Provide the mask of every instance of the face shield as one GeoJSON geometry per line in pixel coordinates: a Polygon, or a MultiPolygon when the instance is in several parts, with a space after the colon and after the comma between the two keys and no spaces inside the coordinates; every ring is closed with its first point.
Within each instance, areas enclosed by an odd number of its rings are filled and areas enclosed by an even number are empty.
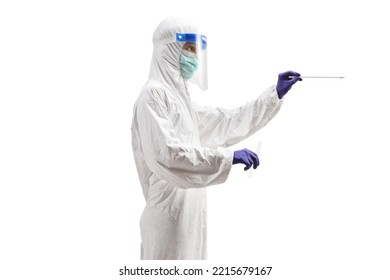
{"type": "Polygon", "coordinates": [[[180,63],[181,71],[183,78],[190,82],[198,85],[200,89],[205,90],[208,88],[207,58],[207,37],[200,35],[192,33],[176,33],[176,42],[180,42],[182,45],[182,50],[180,58],[180,63]]]}

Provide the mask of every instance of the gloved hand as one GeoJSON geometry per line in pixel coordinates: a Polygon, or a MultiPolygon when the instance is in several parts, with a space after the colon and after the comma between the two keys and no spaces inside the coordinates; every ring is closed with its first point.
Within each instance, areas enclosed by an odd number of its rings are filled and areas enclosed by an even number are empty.
{"type": "Polygon", "coordinates": [[[233,164],[241,163],[246,165],[247,166],[243,169],[246,171],[253,165],[253,168],[256,169],[259,164],[259,159],[256,153],[253,152],[247,149],[243,149],[234,152],[233,160],[233,164]]]}
{"type": "Polygon", "coordinates": [[[282,99],[284,96],[291,88],[297,81],[302,81],[302,80],[299,73],[291,71],[287,71],[287,72],[280,73],[278,76],[278,81],[276,87],[279,99],[282,99]]]}

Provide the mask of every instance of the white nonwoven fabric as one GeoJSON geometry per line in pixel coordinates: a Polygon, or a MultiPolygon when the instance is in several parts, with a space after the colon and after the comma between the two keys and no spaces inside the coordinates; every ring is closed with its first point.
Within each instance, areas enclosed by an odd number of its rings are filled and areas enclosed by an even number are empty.
{"type": "Polygon", "coordinates": [[[198,33],[197,28],[187,21],[176,18],[170,18],[163,21],[157,28],[153,37],[154,49],[149,78],[142,90],[134,106],[132,128],[132,147],[140,182],[146,202],[140,221],[141,237],[141,259],[207,259],[207,222],[206,187],[224,183],[227,179],[231,169],[234,151],[227,148],[250,136],[270,121],[278,112],[282,104],[277,95],[275,85],[269,88],[255,100],[235,109],[225,109],[196,105],[191,101],[186,81],[181,77],[179,59],[182,43],[163,43],[179,33],[198,33]]]}

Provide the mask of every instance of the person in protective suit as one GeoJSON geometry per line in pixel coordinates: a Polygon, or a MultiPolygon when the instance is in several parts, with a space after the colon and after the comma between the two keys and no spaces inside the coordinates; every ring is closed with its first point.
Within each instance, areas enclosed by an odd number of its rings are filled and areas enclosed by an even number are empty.
{"type": "Polygon", "coordinates": [[[141,238],[141,259],[169,260],[186,259],[207,259],[207,222],[206,187],[223,183],[227,180],[232,164],[244,164],[247,171],[250,167],[256,168],[259,164],[258,156],[253,152],[246,149],[233,151],[228,148],[253,134],[268,123],[278,112],[282,104],[282,99],[294,83],[300,80],[300,74],[290,71],[279,74],[277,85],[269,88],[256,99],[242,106],[230,110],[198,105],[191,101],[187,81],[197,83],[201,89],[207,89],[207,38],[199,33],[196,27],[185,19],[169,18],[160,23],[153,35],[154,49],[149,78],[142,90],[134,106],[132,128],[132,144],[135,161],[146,204],[140,220],[141,238]]]}

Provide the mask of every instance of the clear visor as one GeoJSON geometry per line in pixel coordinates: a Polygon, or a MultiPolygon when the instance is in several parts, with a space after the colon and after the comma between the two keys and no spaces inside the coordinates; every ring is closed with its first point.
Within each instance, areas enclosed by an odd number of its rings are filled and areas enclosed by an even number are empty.
{"type": "Polygon", "coordinates": [[[190,82],[198,85],[200,89],[205,90],[208,88],[207,58],[207,37],[201,35],[190,33],[176,33],[176,42],[179,42],[183,44],[182,54],[185,57],[181,57],[181,67],[184,68],[188,67],[189,71],[193,73],[188,73],[182,76],[190,82]],[[193,67],[190,66],[193,65],[193,67]]]}

